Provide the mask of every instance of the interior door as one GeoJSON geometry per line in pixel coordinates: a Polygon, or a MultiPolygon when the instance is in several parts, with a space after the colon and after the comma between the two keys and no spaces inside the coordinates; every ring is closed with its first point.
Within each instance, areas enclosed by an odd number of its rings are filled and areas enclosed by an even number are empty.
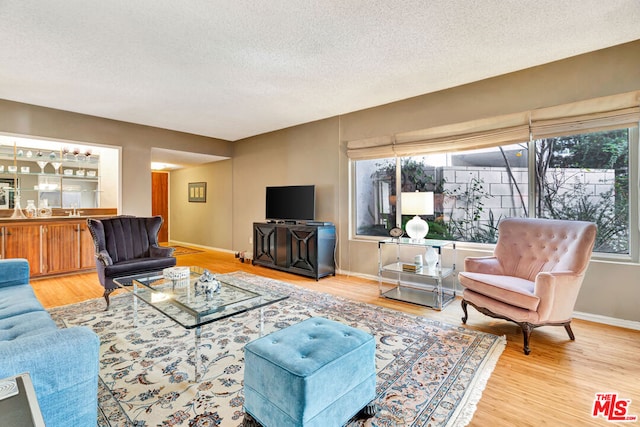
{"type": "Polygon", "coordinates": [[[169,174],[166,172],[152,172],[152,215],[160,215],[164,220],[163,224],[159,232],[158,238],[159,242],[164,243],[169,242],[169,186],[169,174]]]}

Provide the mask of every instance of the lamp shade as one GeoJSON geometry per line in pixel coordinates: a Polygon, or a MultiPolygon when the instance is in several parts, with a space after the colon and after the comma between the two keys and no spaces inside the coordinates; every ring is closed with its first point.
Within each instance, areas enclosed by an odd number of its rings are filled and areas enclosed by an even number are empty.
{"type": "Polygon", "coordinates": [[[434,214],[434,192],[403,192],[401,195],[401,210],[403,215],[415,215],[411,220],[407,222],[405,229],[406,233],[413,239],[423,239],[428,233],[429,227],[427,222],[418,216],[421,215],[430,215],[434,214]]]}
{"type": "Polygon", "coordinates": [[[401,195],[401,211],[403,215],[434,215],[434,192],[403,192],[401,195]]]}

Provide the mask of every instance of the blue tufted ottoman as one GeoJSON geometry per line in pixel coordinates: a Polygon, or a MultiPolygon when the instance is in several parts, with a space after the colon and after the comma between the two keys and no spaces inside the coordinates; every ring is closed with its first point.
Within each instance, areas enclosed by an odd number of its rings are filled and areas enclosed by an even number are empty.
{"type": "Polygon", "coordinates": [[[362,410],[375,396],[375,341],[371,335],[343,324],[320,317],[314,317],[251,342],[245,346],[245,365],[244,380],[245,412],[251,417],[245,417],[245,425],[253,425],[251,418],[266,427],[309,426],[329,427],[343,425],[362,410]]]}

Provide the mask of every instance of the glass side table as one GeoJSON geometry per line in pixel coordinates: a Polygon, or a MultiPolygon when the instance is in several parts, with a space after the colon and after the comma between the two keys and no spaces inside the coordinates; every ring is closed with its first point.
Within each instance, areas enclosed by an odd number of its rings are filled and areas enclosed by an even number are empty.
{"type": "Polygon", "coordinates": [[[426,239],[396,238],[389,238],[378,242],[378,257],[379,264],[378,277],[380,296],[388,298],[421,305],[441,310],[456,297],[456,247],[454,241],[426,239]],[[428,264],[423,260],[422,265],[415,263],[415,256],[420,255],[422,257],[429,252],[433,253],[434,260],[432,264],[428,264]],[[452,250],[453,260],[450,266],[442,266],[442,256],[443,250],[452,250]],[[388,263],[389,258],[385,251],[395,249],[395,262],[388,263]],[[388,290],[388,282],[384,279],[391,279],[395,281],[395,286],[388,290]],[[450,281],[450,287],[445,286],[445,280],[450,281]]]}
{"type": "Polygon", "coordinates": [[[25,427],[46,427],[43,419],[32,382],[28,373],[23,373],[10,378],[0,379],[0,426],[25,427]]]}

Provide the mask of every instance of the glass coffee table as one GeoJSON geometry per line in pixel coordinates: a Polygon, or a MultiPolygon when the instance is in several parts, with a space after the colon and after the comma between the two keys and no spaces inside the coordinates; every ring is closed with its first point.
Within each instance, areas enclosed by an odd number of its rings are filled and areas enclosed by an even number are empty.
{"type": "Polygon", "coordinates": [[[230,275],[223,274],[215,275],[220,284],[220,292],[207,296],[203,293],[196,293],[195,285],[201,275],[206,271],[203,267],[190,267],[190,276],[185,279],[174,280],[165,278],[162,271],[155,271],[117,278],[113,282],[134,294],[134,321],[137,325],[137,303],[138,299],[144,302],[186,329],[195,329],[195,350],[194,355],[195,381],[200,381],[199,363],[200,357],[199,352],[202,326],[242,313],[256,309],[260,309],[260,336],[263,332],[263,307],[270,304],[287,299],[288,295],[277,294],[256,286],[230,275]]]}

